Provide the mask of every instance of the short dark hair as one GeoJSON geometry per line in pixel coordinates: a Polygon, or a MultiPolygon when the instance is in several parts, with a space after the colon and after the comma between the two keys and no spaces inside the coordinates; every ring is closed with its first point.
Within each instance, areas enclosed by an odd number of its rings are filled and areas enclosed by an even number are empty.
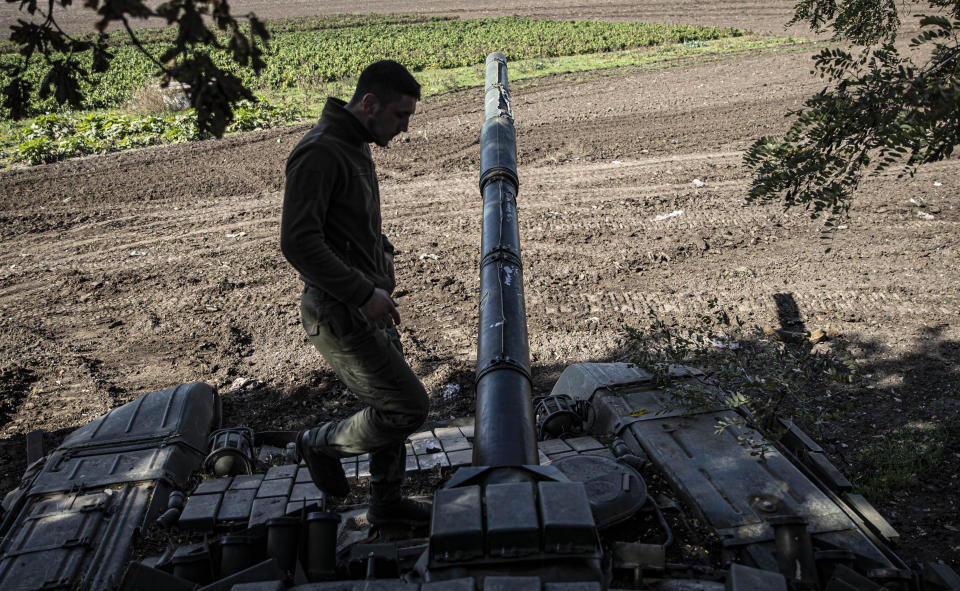
{"type": "Polygon", "coordinates": [[[372,93],[384,104],[395,101],[402,95],[410,96],[420,101],[421,93],[421,86],[412,75],[404,66],[393,60],[382,60],[371,64],[362,71],[357,83],[356,89],[349,103],[354,104],[360,101],[365,94],[372,93]]]}

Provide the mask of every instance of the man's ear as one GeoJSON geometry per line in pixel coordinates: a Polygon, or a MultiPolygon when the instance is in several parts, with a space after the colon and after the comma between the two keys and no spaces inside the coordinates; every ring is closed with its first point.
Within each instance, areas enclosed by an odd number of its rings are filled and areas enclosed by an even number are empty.
{"type": "Polygon", "coordinates": [[[368,115],[372,116],[377,114],[380,104],[378,97],[372,93],[367,92],[361,99],[360,105],[363,112],[368,115]]]}

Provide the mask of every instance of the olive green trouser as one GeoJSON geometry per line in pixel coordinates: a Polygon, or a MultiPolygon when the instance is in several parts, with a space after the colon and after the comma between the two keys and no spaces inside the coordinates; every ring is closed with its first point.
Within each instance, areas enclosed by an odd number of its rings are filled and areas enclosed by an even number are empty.
{"type": "Polygon", "coordinates": [[[331,299],[315,288],[306,286],[301,298],[301,319],[309,339],[340,379],[367,407],[344,420],[329,422],[311,431],[309,443],[314,450],[337,458],[370,453],[370,490],[373,503],[387,503],[399,499],[406,466],[405,439],[423,424],[429,409],[429,399],[422,384],[404,360],[398,333],[395,328],[379,329],[370,327],[357,311],[351,311],[346,305],[331,299]]]}

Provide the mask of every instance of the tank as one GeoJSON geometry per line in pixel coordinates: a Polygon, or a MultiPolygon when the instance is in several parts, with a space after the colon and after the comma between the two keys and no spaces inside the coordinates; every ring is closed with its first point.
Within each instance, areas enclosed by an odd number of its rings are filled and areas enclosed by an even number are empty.
{"type": "MultiPolygon", "coordinates": [[[[480,192],[483,199],[475,418],[427,427],[410,437],[407,469],[412,472],[445,468],[449,478],[433,495],[433,516],[428,528],[370,528],[363,519],[364,507],[330,506],[288,444],[295,433],[254,433],[241,425],[222,429],[217,392],[199,381],[148,394],[76,430],[53,452],[29,465],[19,486],[3,499],[0,531],[0,589],[143,590],[477,590],[564,591],[618,589],[751,591],[764,590],[849,590],[932,591],[960,589],[960,577],[943,563],[906,564],[893,550],[899,535],[829,460],[822,448],[793,424],[782,420],[783,438],[763,443],[767,453],[758,456],[740,442],[763,436],[735,425],[717,436],[716,423],[733,424],[737,408],[678,411],[650,373],[627,363],[575,364],[565,369],[549,395],[532,400],[517,204],[516,136],[504,55],[494,52],[486,60],[485,118],[481,132],[480,192]],[[142,538],[164,542],[144,550],[142,538]]],[[[677,366],[668,369],[675,384],[700,382],[696,369],[677,366]]],[[[370,475],[362,458],[343,459],[348,478],[370,475]]]]}

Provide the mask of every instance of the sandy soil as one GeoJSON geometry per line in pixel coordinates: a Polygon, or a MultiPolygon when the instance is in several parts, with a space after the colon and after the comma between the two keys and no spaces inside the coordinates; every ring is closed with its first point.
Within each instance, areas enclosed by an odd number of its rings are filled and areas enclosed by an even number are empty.
{"type": "MultiPolygon", "coordinates": [[[[866,378],[844,432],[828,433],[824,441],[844,470],[855,477],[855,452],[893,428],[919,421],[937,424],[960,415],[960,297],[958,161],[932,165],[907,180],[890,175],[868,180],[861,189],[850,224],[826,241],[805,213],[742,205],[750,175],[741,162],[743,151],[757,136],[783,131],[786,113],[822,84],[811,76],[808,50],[676,62],[666,69],[558,76],[512,86],[519,143],[520,205],[530,340],[537,392],[546,394],[562,368],[573,362],[618,360],[622,326],[643,324],[649,309],[690,324],[713,297],[751,324],[778,326],[774,295],[791,294],[807,330],[832,329],[849,341],[866,378]]],[[[44,429],[51,444],[74,428],[145,392],[199,379],[223,391],[228,422],[259,428],[299,429],[351,411],[356,405],[309,345],[298,322],[299,282],[277,249],[284,159],[308,124],[223,139],[0,172],[0,492],[13,487],[22,472],[25,434],[44,429]],[[231,391],[238,377],[250,381],[231,391]]],[[[385,229],[401,251],[397,261],[403,337],[409,360],[434,396],[435,420],[471,413],[480,217],[477,183],[482,97],[477,89],[426,99],[406,135],[374,153],[381,179],[385,229]],[[453,399],[440,395],[448,383],[462,387],[453,399]]],[[[881,505],[881,510],[904,535],[901,553],[910,558],[944,559],[960,567],[960,521],[956,518],[960,444],[955,430],[939,471],[908,496],[881,505]]],[[[789,17],[792,2],[738,4],[678,2],[633,6],[628,2],[536,0],[510,5],[509,12],[552,17],[629,18],[743,26],[776,32],[789,17]]],[[[464,15],[494,13],[506,2],[324,2],[324,11],[412,11],[464,15]]],[[[254,9],[263,16],[315,13],[319,2],[232,2],[235,11],[254,9]]],[[[2,5],[5,22],[12,5],[2,5]]]]}

